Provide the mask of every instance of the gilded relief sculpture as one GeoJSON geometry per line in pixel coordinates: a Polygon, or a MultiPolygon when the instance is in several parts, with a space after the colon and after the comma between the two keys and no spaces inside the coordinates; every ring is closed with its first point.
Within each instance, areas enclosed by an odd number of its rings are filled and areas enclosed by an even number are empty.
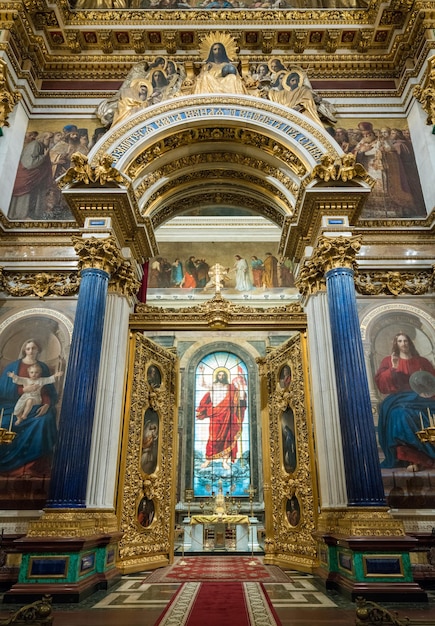
{"type": "Polygon", "coordinates": [[[331,124],[336,121],[334,108],[331,104],[317,95],[313,89],[305,72],[299,67],[286,67],[279,58],[274,58],[267,63],[255,64],[245,76],[239,70],[239,63],[237,57],[237,44],[235,38],[225,33],[211,31],[201,40],[199,53],[202,60],[199,71],[196,76],[190,68],[188,76],[183,64],[157,56],[151,63],[141,62],[133,67],[116,95],[103,101],[97,109],[97,115],[104,126],[118,123],[142,109],[182,95],[228,94],[249,95],[269,100],[301,113],[318,124],[331,124]]]}

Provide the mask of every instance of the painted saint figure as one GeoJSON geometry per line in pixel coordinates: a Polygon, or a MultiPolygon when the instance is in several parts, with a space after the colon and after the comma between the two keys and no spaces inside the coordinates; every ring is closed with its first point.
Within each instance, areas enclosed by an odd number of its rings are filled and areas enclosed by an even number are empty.
{"type": "MultiPolygon", "coordinates": [[[[56,424],[56,404],[58,396],[54,384],[47,384],[40,390],[41,396],[41,401],[33,406],[24,421],[12,426],[19,434],[11,444],[1,446],[0,461],[0,473],[7,473],[26,466],[27,473],[38,475],[38,466],[46,468],[55,443],[57,433],[56,424]]],[[[1,426],[7,428],[13,418],[13,412],[20,397],[25,392],[30,392],[35,388],[31,385],[22,386],[14,383],[10,373],[25,378],[29,378],[29,368],[36,364],[40,365],[42,377],[49,377],[51,373],[47,365],[38,359],[41,349],[40,344],[32,338],[24,342],[19,359],[6,366],[0,378],[0,405],[3,409],[1,426]]]]}
{"type": "Polygon", "coordinates": [[[247,384],[242,369],[230,383],[228,370],[223,367],[216,368],[213,373],[213,383],[208,385],[204,376],[204,366],[200,364],[199,369],[201,376],[201,386],[208,390],[201,400],[196,411],[196,416],[198,420],[209,419],[209,433],[205,453],[206,460],[201,467],[203,469],[207,468],[213,460],[222,460],[223,469],[230,470],[229,462],[235,462],[238,454],[238,441],[241,437],[243,420],[247,405],[247,384]]]}
{"type": "Polygon", "coordinates": [[[389,468],[405,466],[411,471],[435,468],[435,448],[430,444],[421,442],[416,433],[424,427],[430,426],[428,412],[435,415],[435,369],[428,359],[420,356],[411,339],[407,334],[400,332],[394,337],[391,355],[384,357],[374,379],[380,392],[387,395],[380,405],[378,431],[380,445],[385,455],[382,467],[389,468]]]}

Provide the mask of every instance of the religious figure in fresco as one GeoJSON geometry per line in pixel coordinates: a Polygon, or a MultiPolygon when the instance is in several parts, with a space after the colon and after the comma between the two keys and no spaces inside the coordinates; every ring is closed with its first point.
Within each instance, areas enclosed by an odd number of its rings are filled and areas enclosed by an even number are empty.
{"type": "Polygon", "coordinates": [[[34,219],[40,217],[44,210],[46,193],[52,182],[52,171],[49,151],[53,133],[44,131],[41,136],[35,131],[27,134],[17,171],[8,217],[15,220],[34,219]]]}
{"type": "Polygon", "coordinates": [[[213,373],[213,383],[208,385],[204,376],[204,366],[200,364],[199,369],[201,376],[201,386],[208,390],[201,400],[196,412],[197,419],[202,420],[206,418],[210,419],[209,426],[209,434],[205,452],[205,460],[201,467],[203,469],[207,468],[213,460],[222,460],[223,470],[230,470],[229,462],[235,462],[238,454],[238,441],[241,435],[244,416],[247,405],[247,382],[241,369],[230,383],[228,370],[224,367],[217,367],[213,373]]]}
{"type": "Polygon", "coordinates": [[[271,288],[278,287],[278,259],[269,252],[267,252],[264,261],[264,266],[263,283],[266,288],[271,288]]]}
{"type": "Polygon", "coordinates": [[[411,471],[435,468],[435,449],[433,445],[421,442],[416,433],[429,425],[430,416],[435,415],[435,368],[429,360],[420,356],[411,338],[403,332],[399,332],[394,338],[391,355],[386,356],[382,361],[375,376],[375,382],[380,392],[388,395],[380,404],[378,429],[379,443],[385,455],[382,467],[389,468],[405,466],[411,471]]]}
{"type": "Polygon", "coordinates": [[[249,273],[249,269],[247,261],[239,255],[235,255],[236,260],[233,269],[235,273],[235,286],[236,290],[241,291],[248,291],[252,289],[252,284],[251,279],[249,273]]]}
{"type": "Polygon", "coordinates": [[[50,377],[51,373],[47,365],[37,358],[42,349],[34,338],[30,338],[23,343],[19,359],[7,365],[0,377],[0,393],[1,427],[13,430],[18,434],[12,443],[0,445],[0,473],[9,473],[25,466],[27,473],[32,473],[32,464],[36,466],[36,461],[41,468],[45,463],[45,472],[47,472],[47,463],[54,446],[57,432],[56,427],[56,405],[58,396],[54,384],[46,384],[40,390],[41,400],[34,404],[24,420],[18,418],[14,413],[18,401],[23,394],[35,391],[35,384],[14,384],[14,376],[29,379],[29,369],[36,365],[40,366],[42,377],[50,377]]]}

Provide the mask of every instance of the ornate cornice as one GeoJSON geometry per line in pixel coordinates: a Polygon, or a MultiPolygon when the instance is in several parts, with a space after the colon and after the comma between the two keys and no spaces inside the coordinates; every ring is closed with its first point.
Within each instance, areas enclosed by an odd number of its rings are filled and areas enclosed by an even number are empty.
{"type": "Polygon", "coordinates": [[[21,297],[33,295],[41,299],[51,296],[72,296],[78,293],[80,282],[77,272],[16,272],[6,271],[0,267],[0,288],[9,295],[15,297],[21,297]]]}
{"type": "Polygon", "coordinates": [[[114,237],[110,236],[103,238],[92,237],[88,238],[73,236],[72,239],[75,250],[79,258],[79,262],[78,266],[80,271],[86,269],[99,269],[111,274],[119,268],[123,260],[118,246],[114,237]]]}
{"type": "Polygon", "coordinates": [[[305,328],[306,319],[299,302],[280,307],[261,308],[237,305],[225,299],[218,293],[211,299],[196,306],[177,308],[156,307],[138,303],[135,314],[130,317],[130,324],[132,328],[141,329],[151,325],[154,329],[160,326],[165,329],[178,328],[193,328],[199,330],[209,330],[237,328],[263,328],[267,327],[274,328],[305,328]]]}

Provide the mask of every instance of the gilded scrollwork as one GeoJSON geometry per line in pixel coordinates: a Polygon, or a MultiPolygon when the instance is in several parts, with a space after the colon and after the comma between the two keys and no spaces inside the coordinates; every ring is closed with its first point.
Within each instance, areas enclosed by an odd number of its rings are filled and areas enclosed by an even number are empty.
{"type": "Polygon", "coordinates": [[[195,306],[175,308],[156,307],[145,304],[138,304],[135,313],[131,318],[131,324],[135,327],[139,328],[150,323],[161,325],[167,329],[173,327],[216,328],[224,328],[243,325],[251,327],[262,327],[266,325],[291,327],[303,327],[305,323],[305,315],[298,301],[285,306],[264,308],[239,305],[223,298],[221,294],[217,293],[209,300],[195,306]]]}
{"type": "Polygon", "coordinates": [[[175,387],[174,383],[176,356],[143,337],[141,333],[136,333],[131,340],[131,351],[134,356],[133,372],[129,385],[130,402],[128,408],[127,426],[124,436],[124,450],[122,464],[120,490],[121,499],[119,512],[124,535],[119,547],[119,567],[125,571],[138,571],[148,565],[163,565],[169,562],[171,555],[174,510],[173,497],[176,456],[175,439],[177,428],[174,411],[175,403],[175,387]],[[156,468],[151,474],[145,474],[141,465],[142,441],[144,436],[145,416],[150,409],[158,416],[158,458],[156,468]],[[151,523],[144,526],[138,518],[138,508],[143,498],[152,503],[154,515],[151,523]],[[153,386],[148,380],[147,375],[150,364],[158,364],[161,375],[158,387],[153,386]]]}
{"type": "Polygon", "coordinates": [[[87,269],[91,268],[103,270],[110,274],[117,270],[121,265],[123,260],[118,246],[114,237],[110,236],[105,238],[95,238],[97,237],[84,238],[77,236],[73,236],[72,239],[75,251],[79,258],[79,270],[87,269]]]}
{"type": "Polygon", "coordinates": [[[7,119],[9,115],[13,110],[15,106],[21,98],[21,94],[17,91],[10,90],[7,80],[7,66],[5,62],[0,59],[0,129],[5,126],[9,126],[7,119]]]}
{"type": "Polygon", "coordinates": [[[265,491],[265,503],[272,517],[266,522],[265,561],[271,563],[290,563],[295,564],[303,562],[312,567],[316,558],[316,546],[312,535],[316,525],[316,509],[315,472],[312,460],[312,436],[305,398],[305,378],[303,338],[298,333],[284,345],[267,356],[258,360],[261,378],[267,382],[267,424],[262,423],[267,432],[267,463],[269,475],[264,476],[271,489],[265,491]],[[297,456],[296,466],[287,471],[284,460],[283,428],[284,412],[290,407],[294,420],[294,434],[296,442],[297,456]],[[287,507],[290,501],[296,501],[298,505],[296,518],[289,516],[290,511],[287,507]],[[283,387],[282,371],[291,363],[291,376],[283,387]]]}
{"type": "Polygon", "coordinates": [[[140,287],[140,283],[135,270],[130,261],[123,260],[117,269],[112,274],[109,283],[109,292],[113,292],[130,298],[136,295],[140,287]]]}
{"type": "Polygon", "coordinates": [[[431,125],[429,124],[435,125],[435,63],[433,57],[429,62],[427,75],[424,82],[424,86],[420,85],[415,86],[413,91],[414,95],[421,105],[427,116],[426,124],[431,125]]]}
{"type": "Polygon", "coordinates": [[[80,286],[80,279],[76,272],[9,272],[0,267],[0,288],[9,295],[16,297],[21,297],[33,295],[41,299],[51,295],[62,296],[69,296],[77,294],[80,286]]]}
{"type": "Polygon", "coordinates": [[[432,271],[407,272],[391,271],[362,271],[360,270],[355,273],[355,285],[357,292],[363,295],[378,295],[382,294],[395,296],[407,294],[418,295],[433,292],[435,284],[435,272],[433,268],[432,271]]]}

